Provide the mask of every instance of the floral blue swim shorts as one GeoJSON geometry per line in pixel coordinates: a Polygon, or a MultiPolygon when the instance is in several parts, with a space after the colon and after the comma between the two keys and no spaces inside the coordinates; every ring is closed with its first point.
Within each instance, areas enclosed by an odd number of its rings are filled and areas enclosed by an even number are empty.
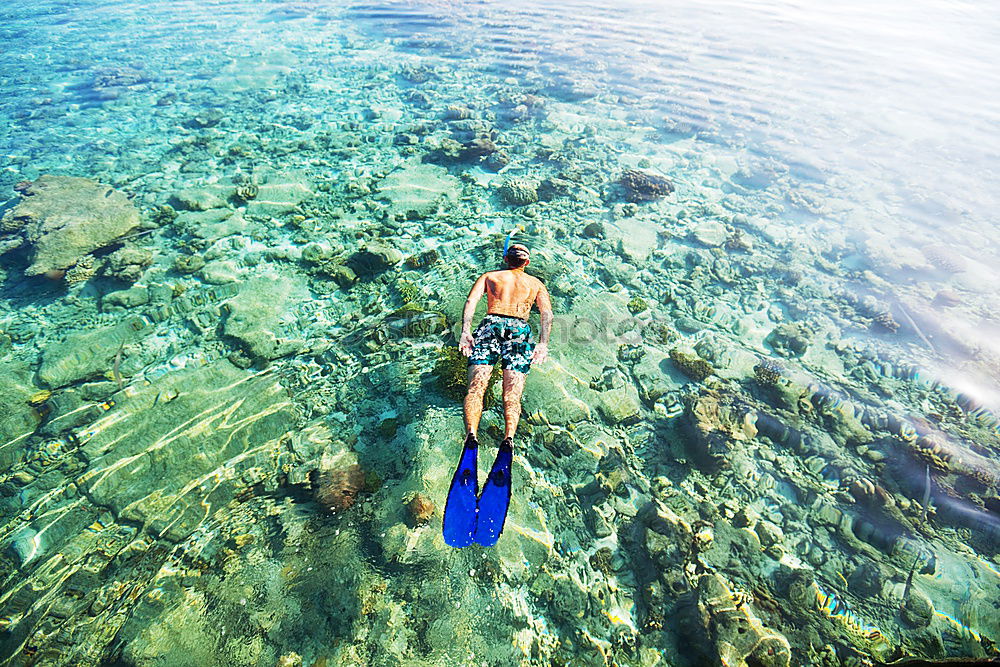
{"type": "Polygon", "coordinates": [[[531,330],[527,321],[511,316],[487,314],[473,333],[474,344],[472,353],[469,358],[468,365],[495,365],[499,359],[503,368],[526,374],[530,368],[534,344],[531,338],[531,330]]]}

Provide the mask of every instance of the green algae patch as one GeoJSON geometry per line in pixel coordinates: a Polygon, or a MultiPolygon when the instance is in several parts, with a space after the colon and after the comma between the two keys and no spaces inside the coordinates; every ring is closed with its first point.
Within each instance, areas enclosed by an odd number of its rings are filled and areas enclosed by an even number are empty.
{"type": "Polygon", "coordinates": [[[439,350],[437,359],[434,369],[434,373],[436,377],[436,388],[444,396],[458,400],[463,400],[467,389],[467,359],[456,346],[442,346],[439,350]]]}
{"type": "MultiPolygon", "coordinates": [[[[467,391],[468,379],[468,359],[456,346],[443,346],[439,349],[437,361],[434,368],[434,374],[436,378],[436,388],[442,395],[463,402],[467,391]]],[[[502,377],[502,372],[498,364],[493,368],[484,397],[484,408],[489,408],[497,401],[493,389],[502,377]]]]}

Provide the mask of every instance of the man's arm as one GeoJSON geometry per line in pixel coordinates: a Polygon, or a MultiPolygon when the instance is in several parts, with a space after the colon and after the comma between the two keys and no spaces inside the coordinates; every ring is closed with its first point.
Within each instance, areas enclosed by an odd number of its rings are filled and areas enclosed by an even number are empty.
{"type": "Polygon", "coordinates": [[[463,354],[470,356],[475,342],[471,334],[471,323],[477,306],[485,292],[486,274],[483,274],[473,285],[469,293],[463,312],[463,320],[462,331],[459,344],[459,347],[463,354]]]}
{"type": "Polygon", "coordinates": [[[540,314],[541,330],[538,343],[534,351],[532,359],[533,363],[541,363],[548,357],[548,344],[553,316],[550,299],[546,288],[543,283],[539,289],[535,302],[539,310],[540,314]]]}

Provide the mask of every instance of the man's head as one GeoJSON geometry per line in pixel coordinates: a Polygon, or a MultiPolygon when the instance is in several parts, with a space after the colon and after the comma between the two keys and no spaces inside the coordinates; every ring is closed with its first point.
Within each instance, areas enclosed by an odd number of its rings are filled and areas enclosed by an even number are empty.
{"type": "Polygon", "coordinates": [[[504,258],[508,267],[512,269],[522,268],[528,265],[530,252],[527,247],[521,244],[510,245],[504,258]]]}

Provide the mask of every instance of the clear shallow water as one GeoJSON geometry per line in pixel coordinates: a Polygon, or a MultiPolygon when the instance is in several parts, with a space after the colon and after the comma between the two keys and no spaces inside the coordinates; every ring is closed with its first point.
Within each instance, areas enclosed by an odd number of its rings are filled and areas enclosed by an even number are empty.
{"type": "MultiPolygon", "coordinates": [[[[24,182],[49,174],[90,178],[121,190],[140,214],[132,264],[108,241],[68,276],[34,277],[38,238],[4,253],[0,361],[8,415],[2,424],[2,657],[9,664],[273,664],[421,664],[707,664],[720,659],[815,665],[994,654],[998,613],[996,258],[997,76],[988,56],[999,30],[986,5],[819,8],[738,3],[697,6],[515,6],[487,4],[48,4],[2,10],[2,199],[14,218],[24,182]],[[438,365],[472,278],[494,264],[504,232],[519,224],[557,306],[552,362],[532,371],[527,388],[509,524],[496,549],[450,550],[440,539],[440,511],[458,452],[462,413],[438,365]],[[661,200],[631,202],[620,178],[629,168],[670,178],[676,191],[661,200]],[[380,246],[385,265],[358,259],[361,245],[380,246]],[[497,153],[462,152],[478,136],[495,142],[497,153]],[[535,188],[542,201],[521,205],[512,194],[535,188]],[[698,356],[713,366],[706,378],[690,360],[698,356]]],[[[501,417],[493,407],[483,431],[493,437],[501,417]]],[[[11,222],[0,242],[26,236],[11,222]]]]}

